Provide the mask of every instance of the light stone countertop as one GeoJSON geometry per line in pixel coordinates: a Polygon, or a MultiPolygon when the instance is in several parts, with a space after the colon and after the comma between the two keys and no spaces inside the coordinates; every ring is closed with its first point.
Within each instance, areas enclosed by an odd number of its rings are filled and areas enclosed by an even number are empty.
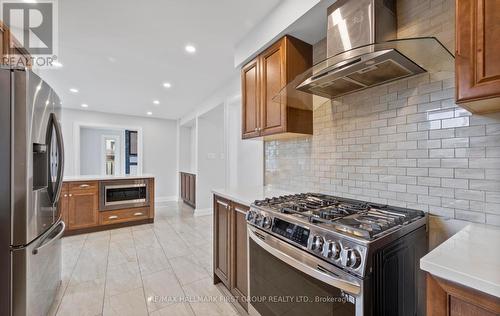
{"type": "Polygon", "coordinates": [[[257,186],[253,187],[235,187],[224,189],[215,189],[211,191],[217,195],[227,199],[246,206],[250,206],[255,200],[261,200],[267,198],[275,197],[298,193],[283,190],[275,188],[271,186],[257,186]]]}
{"type": "Polygon", "coordinates": [[[69,176],[65,176],[63,180],[63,181],[67,182],[86,181],[90,181],[111,180],[130,180],[137,179],[154,178],[155,176],[151,174],[142,174],[138,175],[125,175],[117,176],[95,175],[89,175],[69,176]]]}
{"type": "Polygon", "coordinates": [[[500,227],[492,226],[481,224],[470,224],[427,254],[427,255],[420,259],[420,265],[421,269],[426,271],[433,275],[500,298],[500,227]]]}

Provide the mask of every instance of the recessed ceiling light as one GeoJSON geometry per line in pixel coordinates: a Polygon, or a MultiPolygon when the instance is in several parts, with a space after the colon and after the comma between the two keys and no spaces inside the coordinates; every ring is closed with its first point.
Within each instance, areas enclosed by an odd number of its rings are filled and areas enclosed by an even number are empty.
{"type": "Polygon", "coordinates": [[[166,88],[171,88],[171,83],[167,82],[166,82],[162,84],[164,85],[163,86],[166,88]]]}
{"type": "Polygon", "coordinates": [[[81,107],[86,108],[88,108],[88,104],[81,104],[81,107]]]}
{"type": "Polygon", "coordinates": [[[147,115],[151,116],[153,113],[150,111],[146,113],[147,115]]]}
{"type": "Polygon", "coordinates": [[[63,64],[57,61],[53,61],[52,64],[53,66],[59,68],[63,67],[63,64]]]}
{"type": "Polygon", "coordinates": [[[186,45],[185,48],[186,52],[190,53],[191,54],[195,53],[196,51],[196,47],[192,45],[186,45]]]}
{"type": "Polygon", "coordinates": [[[160,101],[159,100],[155,100],[152,102],[156,105],[159,105],[160,103],[160,101]]]}
{"type": "Polygon", "coordinates": [[[78,93],[80,91],[78,89],[74,88],[70,88],[70,90],[69,88],[70,92],[74,93],[78,93]]]}

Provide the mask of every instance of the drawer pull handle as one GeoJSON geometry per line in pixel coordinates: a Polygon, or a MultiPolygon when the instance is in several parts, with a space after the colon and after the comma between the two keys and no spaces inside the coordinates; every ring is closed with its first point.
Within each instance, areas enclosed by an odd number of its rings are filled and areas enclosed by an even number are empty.
{"type": "Polygon", "coordinates": [[[141,212],[136,212],[138,213],[134,213],[134,216],[138,216],[145,215],[141,212]]]}
{"type": "Polygon", "coordinates": [[[82,184],[81,183],[80,188],[87,188],[91,186],[87,184],[86,184],[82,184]]]}
{"type": "Polygon", "coordinates": [[[112,216],[109,216],[108,219],[116,219],[119,217],[115,215],[112,216]]]}

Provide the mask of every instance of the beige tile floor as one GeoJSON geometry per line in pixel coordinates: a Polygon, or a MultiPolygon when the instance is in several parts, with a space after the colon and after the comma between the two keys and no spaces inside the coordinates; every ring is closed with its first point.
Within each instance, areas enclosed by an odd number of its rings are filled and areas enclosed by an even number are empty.
{"type": "Polygon", "coordinates": [[[63,238],[63,280],[60,292],[50,314],[59,316],[72,315],[118,315],[123,316],[156,315],[195,315],[199,316],[214,315],[238,315],[238,311],[225,297],[220,285],[214,286],[212,278],[212,216],[194,217],[192,209],[173,202],[156,207],[156,223],[63,238]]]}

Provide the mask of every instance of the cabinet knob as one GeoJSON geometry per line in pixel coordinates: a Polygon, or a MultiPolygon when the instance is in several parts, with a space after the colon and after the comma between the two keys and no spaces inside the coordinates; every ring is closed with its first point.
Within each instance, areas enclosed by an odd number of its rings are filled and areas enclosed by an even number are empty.
{"type": "Polygon", "coordinates": [[[69,194],[69,197],[72,197],[73,195],[74,194],[69,194]]]}
{"type": "Polygon", "coordinates": [[[260,129],[257,128],[256,127],[254,131],[256,132],[260,129]]]}
{"type": "Polygon", "coordinates": [[[136,212],[138,213],[134,213],[134,216],[138,216],[145,215],[141,212],[136,212]]]}
{"type": "Polygon", "coordinates": [[[64,194],[64,197],[68,197],[68,194],[64,194]]]}
{"type": "Polygon", "coordinates": [[[108,219],[116,219],[119,217],[115,215],[111,215],[113,216],[109,216],[108,219]]]}

